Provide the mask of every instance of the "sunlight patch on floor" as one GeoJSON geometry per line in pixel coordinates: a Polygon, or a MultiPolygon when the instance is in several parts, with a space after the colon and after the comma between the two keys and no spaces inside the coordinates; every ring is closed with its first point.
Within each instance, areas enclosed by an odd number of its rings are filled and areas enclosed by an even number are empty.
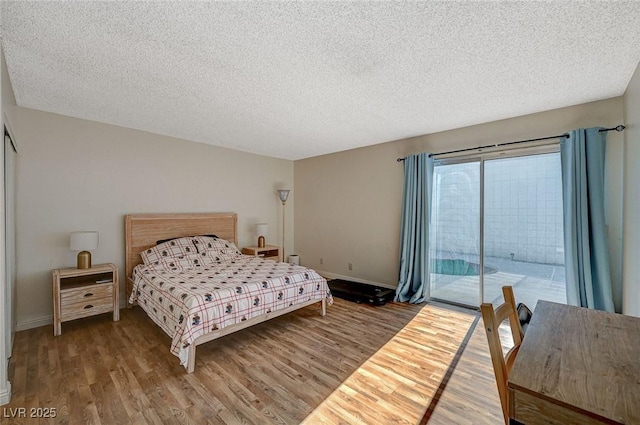
{"type": "Polygon", "coordinates": [[[397,424],[415,424],[419,422],[426,410],[466,333],[475,318],[474,313],[455,310],[429,304],[424,307],[412,320],[381,348],[366,361],[321,403],[303,422],[302,424],[335,423],[364,424],[392,423],[397,424]]]}

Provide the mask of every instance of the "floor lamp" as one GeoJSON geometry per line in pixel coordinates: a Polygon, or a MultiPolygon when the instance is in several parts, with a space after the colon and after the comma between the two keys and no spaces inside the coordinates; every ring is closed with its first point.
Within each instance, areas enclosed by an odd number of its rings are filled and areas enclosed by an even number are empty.
{"type": "Polygon", "coordinates": [[[282,262],[286,261],[285,260],[285,205],[289,195],[290,191],[291,190],[278,190],[278,194],[283,206],[282,221],[282,262]]]}

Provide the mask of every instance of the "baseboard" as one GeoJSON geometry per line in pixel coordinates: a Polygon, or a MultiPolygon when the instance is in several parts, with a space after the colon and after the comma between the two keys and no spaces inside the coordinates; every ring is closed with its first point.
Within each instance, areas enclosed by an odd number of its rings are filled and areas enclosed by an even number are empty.
{"type": "Polygon", "coordinates": [[[355,277],[342,275],[315,269],[317,273],[326,278],[338,279],[360,283],[372,285],[386,288],[391,289],[396,289],[396,287],[388,284],[357,278],[355,277]]]}
{"type": "Polygon", "coordinates": [[[38,327],[49,325],[53,323],[53,315],[49,315],[43,317],[25,320],[23,321],[18,321],[16,324],[16,331],[21,331],[38,327]]]}
{"type": "Polygon", "coordinates": [[[8,380],[5,384],[5,388],[1,390],[0,391],[0,405],[4,405],[8,404],[11,400],[11,384],[8,380]]]}

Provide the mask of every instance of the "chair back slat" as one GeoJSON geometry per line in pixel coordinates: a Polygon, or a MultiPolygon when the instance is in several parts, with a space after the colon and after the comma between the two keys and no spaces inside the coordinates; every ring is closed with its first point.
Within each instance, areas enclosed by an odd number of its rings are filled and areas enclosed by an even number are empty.
{"type": "Polygon", "coordinates": [[[508,424],[508,395],[507,384],[508,376],[516,357],[523,338],[523,332],[519,322],[513,290],[511,286],[504,286],[502,290],[505,302],[496,308],[490,303],[482,303],[481,309],[495,376],[501,403],[505,424],[508,424]],[[499,327],[504,320],[508,320],[513,338],[514,346],[504,355],[499,333],[499,327]]]}

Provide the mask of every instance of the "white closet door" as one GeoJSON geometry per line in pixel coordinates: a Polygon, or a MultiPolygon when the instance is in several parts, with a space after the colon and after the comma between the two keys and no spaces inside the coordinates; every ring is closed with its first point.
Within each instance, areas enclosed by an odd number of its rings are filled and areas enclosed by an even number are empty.
{"type": "Polygon", "coordinates": [[[5,301],[6,305],[5,340],[7,358],[11,357],[13,336],[15,332],[15,299],[16,278],[15,255],[15,174],[16,151],[10,138],[5,135],[4,140],[4,189],[5,241],[4,248],[5,262],[6,296],[5,301]]]}

